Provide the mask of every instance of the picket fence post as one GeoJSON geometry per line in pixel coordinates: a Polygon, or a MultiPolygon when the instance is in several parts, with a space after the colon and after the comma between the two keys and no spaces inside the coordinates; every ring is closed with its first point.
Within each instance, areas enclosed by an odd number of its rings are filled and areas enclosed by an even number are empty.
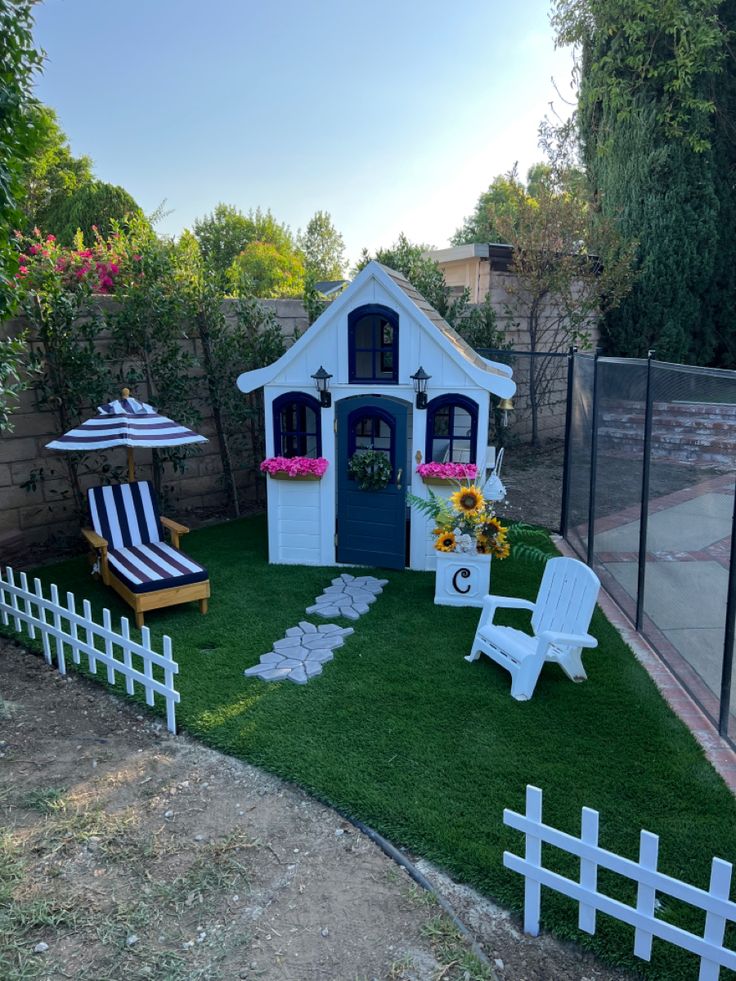
{"type": "Polygon", "coordinates": [[[650,961],[654,937],[695,954],[700,960],[699,981],[718,981],[722,966],[736,972],[736,951],[724,946],[727,922],[736,923],[736,903],[730,900],[732,864],[719,858],[712,859],[709,890],[705,890],[669,876],[658,869],[659,837],[641,829],[638,860],[629,859],[601,847],[599,843],[599,816],[597,811],[584,807],[581,813],[581,830],[579,838],[542,823],[542,789],[527,785],[525,814],[520,814],[506,809],[503,816],[504,824],[524,834],[524,858],[506,851],[503,857],[504,866],[524,876],[524,931],[534,936],[539,934],[541,889],[543,885],[577,901],[579,908],[579,929],[595,934],[597,912],[604,913],[634,927],[634,955],[650,961]],[[703,935],[691,932],[656,916],[658,892],[706,912],[703,935]],[[600,891],[598,887],[598,871],[600,867],[637,883],[636,905],[631,906],[600,891]],[[570,879],[545,867],[542,861],[542,844],[547,844],[577,857],[580,862],[579,879],[570,879]]]}
{"type": "Polygon", "coordinates": [[[99,661],[105,665],[108,684],[115,684],[118,675],[124,676],[127,695],[134,695],[136,684],[143,686],[147,705],[154,706],[156,693],[165,699],[167,726],[172,733],[176,732],[175,711],[181,697],[175,687],[175,677],[179,669],[173,657],[171,639],[163,636],[161,655],[153,651],[149,628],[142,628],[140,642],[131,639],[129,620],[121,617],[119,629],[114,628],[109,609],[103,609],[102,626],[94,620],[90,602],[85,599],[82,604],[83,614],[78,614],[74,593],[66,592],[66,606],[61,602],[57,585],[50,585],[50,598],[46,599],[40,578],[34,578],[33,591],[29,587],[27,575],[21,572],[18,583],[12,568],[7,566],[4,577],[0,571],[0,622],[6,627],[12,624],[17,633],[24,631],[34,640],[40,632],[45,661],[51,666],[55,657],[57,670],[64,676],[67,669],[66,656],[68,647],[75,665],[80,665],[82,653],[86,655],[90,673],[96,675],[99,661]],[[134,665],[133,654],[142,661],[142,670],[134,665]],[[160,669],[157,677],[154,673],[154,665],[160,669]]]}

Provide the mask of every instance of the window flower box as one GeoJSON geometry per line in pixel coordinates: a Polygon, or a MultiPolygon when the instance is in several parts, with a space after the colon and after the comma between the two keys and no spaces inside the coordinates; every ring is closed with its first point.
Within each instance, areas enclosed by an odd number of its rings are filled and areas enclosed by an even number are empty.
{"type": "Polygon", "coordinates": [[[462,480],[473,480],[477,477],[478,469],[475,464],[447,463],[426,463],[418,465],[416,470],[426,485],[443,486],[457,485],[462,480]]]}
{"type": "Polygon", "coordinates": [[[269,475],[272,479],[298,481],[319,481],[327,470],[328,462],[325,458],[293,457],[272,457],[264,460],[260,465],[260,470],[269,475]]]}

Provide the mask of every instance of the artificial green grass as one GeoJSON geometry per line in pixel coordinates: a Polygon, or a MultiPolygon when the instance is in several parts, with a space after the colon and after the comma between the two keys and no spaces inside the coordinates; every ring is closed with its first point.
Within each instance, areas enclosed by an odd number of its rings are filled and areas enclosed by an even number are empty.
{"type": "MultiPolygon", "coordinates": [[[[592,627],[600,648],[583,655],[589,681],[574,686],[554,664],[545,667],[532,700],[519,703],[510,698],[510,676],[486,658],[466,664],[479,610],[433,606],[433,574],[385,571],[389,583],[321,676],[304,686],[245,678],[242,673],[305,615],[304,610],[336,573],[334,569],[267,565],[265,519],[257,516],[195,532],[186,538],[186,551],[209,567],[212,584],[210,613],[202,618],[194,604],[146,615],[158,650],[163,633],[169,633],[180,669],[178,724],[208,745],[271,770],[377,829],[393,842],[435,862],[508,908],[522,908],[523,879],[502,867],[503,849],[523,854],[522,836],[502,825],[503,807],[523,811],[526,783],[543,788],[545,821],[577,835],[583,804],[601,811],[600,843],[606,848],[636,858],[640,827],[660,834],[660,869],[707,889],[711,857],[736,857],[736,803],[684,725],[674,716],[617,632],[597,610],[592,627]]],[[[589,946],[609,962],[627,966],[656,979],[697,977],[696,958],[656,940],[650,965],[633,958],[633,930],[600,914],[595,938],[577,931],[576,905],[557,894],[543,890],[542,927],[589,946]]],[[[39,570],[42,580],[91,600],[95,610],[108,606],[115,617],[130,613],[114,593],[92,580],[84,557],[39,570]]],[[[513,559],[492,564],[492,592],[534,598],[542,567],[513,559]]],[[[702,934],[704,916],[664,897],[661,916],[702,934]]],[[[577,862],[545,846],[545,864],[577,879],[577,862]]],[[[635,903],[635,889],[601,872],[599,882],[614,896],[635,903]]],[[[506,622],[524,627],[526,614],[510,613],[506,622]]]]}

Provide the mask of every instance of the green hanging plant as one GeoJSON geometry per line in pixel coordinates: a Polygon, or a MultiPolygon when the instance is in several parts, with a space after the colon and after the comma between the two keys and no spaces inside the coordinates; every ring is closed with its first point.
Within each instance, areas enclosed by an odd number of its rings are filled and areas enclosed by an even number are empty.
{"type": "Polygon", "coordinates": [[[375,450],[366,449],[357,451],[350,459],[348,463],[348,474],[355,479],[360,490],[382,490],[387,486],[392,476],[392,468],[389,458],[385,453],[375,450]]]}

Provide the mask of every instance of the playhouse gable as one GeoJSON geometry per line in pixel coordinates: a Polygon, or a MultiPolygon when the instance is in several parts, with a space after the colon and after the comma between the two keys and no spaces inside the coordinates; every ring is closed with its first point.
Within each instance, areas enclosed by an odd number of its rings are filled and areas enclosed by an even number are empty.
{"type": "Polygon", "coordinates": [[[503,398],[512,396],[515,388],[509,367],[482,359],[400,274],[374,261],[368,264],[351,284],[277,362],[264,368],[242,374],[236,383],[242,392],[249,392],[265,385],[311,387],[311,377],[321,365],[332,375],[335,384],[411,385],[411,377],[421,365],[441,387],[469,388],[478,386],[503,398]],[[379,315],[387,325],[383,330],[391,339],[384,344],[386,337],[366,341],[366,318],[379,315]],[[364,368],[371,358],[370,345],[375,345],[374,370],[364,368]],[[356,327],[362,316],[364,322],[356,327]]]}

